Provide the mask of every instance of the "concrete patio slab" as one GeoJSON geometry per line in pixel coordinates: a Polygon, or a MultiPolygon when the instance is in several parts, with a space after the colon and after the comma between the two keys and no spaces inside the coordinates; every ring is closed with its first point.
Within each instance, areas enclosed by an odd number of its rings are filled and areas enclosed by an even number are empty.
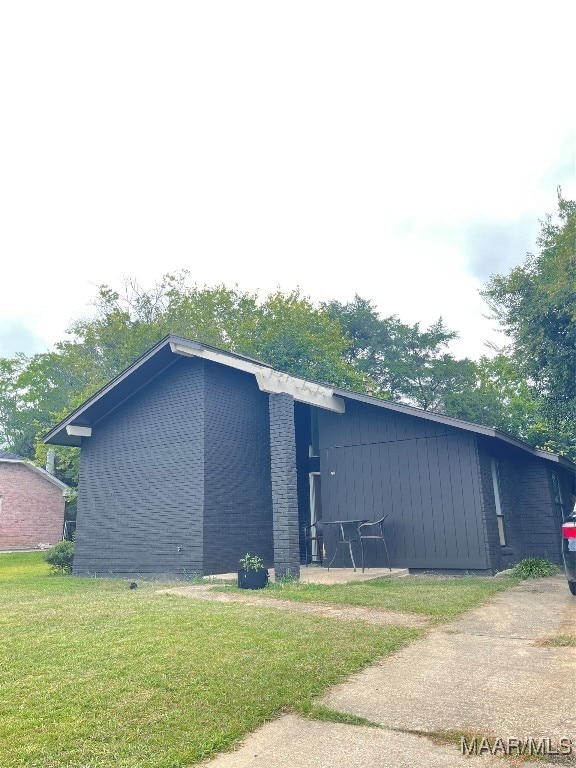
{"type": "MultiPolygon", "coordinates": [[[[300,571],[300,581],[304,583],[325,584],[327,585],[366,581],[386,577],[401,577],[409,575],[408,569],[393,568],[390,572],[389,568],[377,568],[367,569],[363,574],[360,568],[355,571],[351,568],[340,568],[332,569],[316,566],[303,566],[300,571]]],[[[231,572],[203,577],[206,582],[224,582],[237,581],[237,573],[231,572]]],[[[270,581],[275,581],[274,569],[269,569],[270,581]]]]}

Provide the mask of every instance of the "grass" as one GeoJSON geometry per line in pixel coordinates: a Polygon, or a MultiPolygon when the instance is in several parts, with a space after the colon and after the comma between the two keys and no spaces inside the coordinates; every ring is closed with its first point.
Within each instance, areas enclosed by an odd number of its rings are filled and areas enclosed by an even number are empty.
{"type": "Polygon", "coordinates": [[[383,728],[380,724],[376,723],[365,718],[337,710],[315,703],[310,703],[303,707],[299,708],[298,712],[301,716],[316,720],[351,725],[372,727],[373,728],[383,728]]]}
{"type": "Polygon", "coordinates": [[[396,627],[382,628],[359,622],[346,622],[241,604],[221,604],[156,594],[157,584],[139,581],[139,589],[129,590],[127,581],[53,576],[39,554],[0,554],[0,767],[11,768],[183,768],[230,747],[248,732],[283,711],[292,710],[315,716],[334,716],[314,709],[313,699],[354,671],[395,650],[419,635],[417,630],[396,627]]]}
{"type": "Polygon", "coordinates": [[[418,576],[400,578],[383,578],[339,585],[322,585],[294,582],[280,582],[260,591],[259,596],[286,599],[301,602],[359,606],[420,614],[429,617],[437,622],[450,620],[480,604],[490,597],[519,583],[518,579],[511,577],[492,578],[469,576],[454,578],[427,578],[418,576]]]}
{"type": "Polygon", "coordinates": [[[576,635],[572,634],[558,634],[540,641],[537,644],[544,647],[576,647],[576,635]]]}

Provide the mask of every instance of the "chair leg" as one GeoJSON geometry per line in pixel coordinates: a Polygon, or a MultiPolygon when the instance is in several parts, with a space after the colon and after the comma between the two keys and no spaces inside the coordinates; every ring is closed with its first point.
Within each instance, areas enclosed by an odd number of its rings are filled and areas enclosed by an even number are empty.
{"type": "Polygon", "coordinates": [[[333,562],[336,557],[338,550],[338,545],[336,545],[333,556],[329,563],[327,567],[327,571],[329,571],[331,566],[333,562]]]}
{"type": "Polygon", "coordinates": [[[363,574],[365,570],[364,561],[364,552],[363,541],[361,537],[360,536],[361,554],[361,560],[362,572],[363,574]]]}
{"type": "Polygon", "coordinates": [[[349,538],[348,542],[349,550],[354,572],[356,572],[356,567],[353,555],[351,540],[349,538]]]}
{"type": "Polygon", "coordinates": [[[389,570],[391,573],[391,567],[389,554],[385,538],[383,537],[382,536],[382,540],[385,548],[389,570]]]}

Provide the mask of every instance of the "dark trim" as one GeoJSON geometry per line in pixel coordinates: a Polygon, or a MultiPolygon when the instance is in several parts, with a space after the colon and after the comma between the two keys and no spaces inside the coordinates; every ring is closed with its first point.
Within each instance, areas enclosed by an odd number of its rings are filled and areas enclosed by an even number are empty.
{"type": "MultiPolygon", "coordinates": [[[[169,334],[76,409],[43,437],[43,442],[65,445],[81,445],[81,438],[68,436],[65,432],[65,427],[76,421],[79,426],[92,426],[124,402],[143,386],[168,367],[173,361],[169,358],[163,367],[154,366],[148,377],[143,376],[141,382],[137,388],[123,395],[120,400],[114,400],[109,407],[100,408],[100,413],[91,419],[89,410],[127,379],[167,348],[170,356],[173,354],[170,349],[170,343],[182,344],[219,353],[232,358],[242,360],[274,370],[273,366],[246,356],[220,349],[178,336],[169,334]]],[[[488,427],[452,417],[379,398],[339,388],[330,387],[336,396],[450,426],[508,443],[537,457],[554,462],[576,473],[576,465],[563,457],[550,452],[534,448],[528,444],[494,428],[488,427]]],[[[331,386],[295,376],[294,378],[316,385],[331,386]]]]}

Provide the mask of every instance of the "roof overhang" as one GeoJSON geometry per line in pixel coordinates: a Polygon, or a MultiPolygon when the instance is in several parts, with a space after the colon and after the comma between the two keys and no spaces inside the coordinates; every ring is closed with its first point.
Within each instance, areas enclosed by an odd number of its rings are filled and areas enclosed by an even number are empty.
{"type": "Polygon", "coordinates": [[[535,456],[555,463],[567,469],[576,474],[576,465],[562,456],[542,449],[535,448],[529,444],[495,428],[478,424],[442,414],[371,396],[336,388],[335,393],[340,396],[350,400],[363,403],[423,419],[440,423],[500,441],[514,446],[535,456]]]}
{"type": "Polygon", "coordinates": [[[343,414],[345,408],[344,399],[335,395],[332,388],[278,371],[266,363],[233,353],[220,350],[197,342],[169,335],[98,391],[44,436],[44,442],[59,445],[81,446],[82,440],[90,438],[99,422],[154,379],[176,363],[182,356],[195,357],[254,375],[260,390],[271,394],[288,393],[297,401],[343,414]]]}
{"type": "Polygon", "coordinates": [[[183,356],[194,357],[254,375],[261,392],[272,394],[287,393],[297,401],[338,413],[344,413],[346,400],[359,402],[416,417],[448,425],[512,445],[535,456],[576,472],[576,466],[570,461],[561,456],[532,446],[494,428],[379,398],[317,383],[276,370],[268,364],[239,354],[225,351],[181,337],[169,335],[159,342],[131,365],[103,387],[45,435],[44,443],[80,446],[82,441],[89,438],[99,421],[104,418],[173,365],[183,356]]]}
{"type": "Polygon", "coordinates": [[[260,390],[267,393],[274,394],[286,393],[292,396],[295,400],[339,413],[344,413],[345,409],[344,399],[334,396],[334,390],[326,386],[280,372],[267,365],[254,362],[246,358],[232,356],[226,353],[195,343],[170,342],[170,346],[173,352],[181,355],[197,357],[250,373],[255,375],[260,390]]]}

